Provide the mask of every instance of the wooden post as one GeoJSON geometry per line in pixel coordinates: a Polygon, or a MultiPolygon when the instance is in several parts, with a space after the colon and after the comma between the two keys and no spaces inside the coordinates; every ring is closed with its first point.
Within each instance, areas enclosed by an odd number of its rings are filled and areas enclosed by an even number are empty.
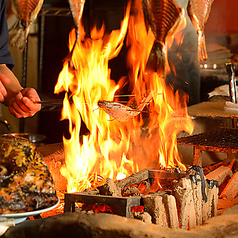
{"type": "Polygon", "coordinates": [[[202,152],[198,146],[194,146],[193,153],[193,165],[196,165],[202,167],[202,152]]]}

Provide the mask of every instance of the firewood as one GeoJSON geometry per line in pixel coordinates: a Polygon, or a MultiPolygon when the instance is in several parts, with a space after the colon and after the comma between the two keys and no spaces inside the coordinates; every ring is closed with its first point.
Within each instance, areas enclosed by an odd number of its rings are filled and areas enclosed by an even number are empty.
{"type": "Polygon", "coordinates": [[[204,174],[205,175],[206,175],[219,167],[225,164],[224,163],[223,161],[221,162],[220,162],[213,164],[207,166],[203,168],[204,174]]]}
{"type": "Polygon", "coordinates": [[[196,219],[195,206],[193,197],[192,186],[191,181],[189,177],[184,177],[186,178],[182,178],[179,182],[175,184],[174,191],[177,202],[179,209],[179,223],[181,224],[181,228],[184,229],[188,229],[196,226],[196,219]]]}
{"type": "Polygon", "coordinates": [[[218,182],[213,180],[207,180],[206,185],[207,202],[203,201],[203,212],[202,216],[203,222],[207,220],[209,218],[214,217],[212,216],[217,216],[217,212],[218,196],[218,182]]]}
{"type": "Polygon", "coordinates": [[[164,194],[163,197],[163,201],[165,208],[167,217],[168,225],[171,228],[175,228],[175,229],[179,228],[178,214],[177,211],[176,200],[174,196],[172,195],[164,194]]]}
{"type": "Polygon", "coordinates": [[[202,220],[202,200],[203,202],[202,195],[202,190],[201,183],[202,185],[199,175],[196,175],[196,183],[192,182],[191,186],[192,184],[193,197],[195,209],[196,219],[196,225],[202,225],[203,221],[202,220]]]}
{"type": "Polygon", "coordinates": [[[233,199],[237,196],[238,192],[238,172],[236,172],[232,177],[220,195],[220,198],[226,198],[233,199]]]}
{"type": "Polygon", "coordinates": [[[220,167],[210,173],[206,175],[206,178],[209,180],[214,180],[218,181],[218,184],[219,186],[223,183],[227,176],[232,177],[233,174],[230,168],[226,166],[220,166],[220,167]]]}
{"type": "Polygon", "coordinates": [[[132,175],[122,180],[119,180],[115,182],[116,185],[120,192],[121,191],[126,187],[126,186],[134,184],[137,184],[144,180],[149,179],[149,171],[148,169],[144,169],[139,172],[132,175]]]}
{"type": "Polygon", "coordinates": [[[164,205],[162,196],[158,196],[150,194],[149,195],[143,196],[143,202],[145,207],[145,211],[146,211],[151,215],[152,219],[152,223],[156,224],[162,227],[168,227],[168,224],[166,214],[166,210],[164,205]]]}
{"type": "Polygon", "coordinates": [[[113,196],[120,197],[121,195],[121,194],[113,180],[109,178],[107,178],[105,184],[97,188],[99,189],[101,195],[113,196]]]}

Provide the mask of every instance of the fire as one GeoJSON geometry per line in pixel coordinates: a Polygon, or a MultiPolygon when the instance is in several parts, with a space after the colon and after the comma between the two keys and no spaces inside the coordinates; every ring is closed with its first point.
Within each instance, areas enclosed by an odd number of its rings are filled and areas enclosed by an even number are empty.
{"type": "MultiPolygon", "coordinates": [[[[120,29],[107,34],[104,28],[98,29],[94,28],[91,32],[91,38],[86,38],[83,26],[80,31],[80,38],[77,42],[72,54],[71,65],[68,61],[64,62],[63,68],[59,75],[58,81],[55,87],[55,93],[65,92],[61,119],[69,121],[70,138],[63,138],[65,154],[65,165],[61,168],[61,172],[68,180],[68,192],[79,192],[89,188],[93,188],[108,178],[115,180],[123,178],[144,168],[172,168],[176,166],[186,169],[181,162],[178,151],[176,137],[178,132],[183,131],[192,132],[193,126],[191,120],[186,113],[186,97],[181,98],[178,93],[174,93],[172,88],[166,86],[164,78],[159,78],[156,73],[145,69],[155,39],[151,31],[147,32],[143,18],[139,10],[137,16],[130,17],[130,4],[128,6],[120,29]],[[128,64],[131,70],[128,77],[131,89],[131,98],[138,104],[151,92],[153,92],[153,98],[147,107],[146,112],[126,122],[114,120],[106,113],[96,105],[99,100],[115,101],[115,95],[122,86],[122,81],[116,84],[114,80],[110,78],[110,70],[107,63],[119,54],[127,34],[128,56],[128,64]],[[90,133],[86,135],[80,134],[83,121],[90,133]]],[[[76,39],[76,32],[72,30],[69,36],[69,49],[72,50],[76,39]]]]}

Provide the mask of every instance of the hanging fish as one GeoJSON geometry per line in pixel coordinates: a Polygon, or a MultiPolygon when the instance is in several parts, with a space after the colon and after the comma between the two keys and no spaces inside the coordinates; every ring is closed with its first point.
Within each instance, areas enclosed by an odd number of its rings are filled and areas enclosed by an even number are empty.
{"type": "Polygon", "coordinates": [[[189,0],[188,2],[187,11],[192,23],[194,26],[197,32],[198,36],[198,58],[199,62],[203,60],[207,59],[206,45],[205,41],[204,26],[209,16],[211,8],[211,6],[214,0],[189,0]]]}
{"type": "Polygon", "coordinates": [[[153,48],[155,52],[157,61],[156,66],[158,74],[163,77],[165,76],[165,68],[167,59],[167,55],[166,40],[173,35],[179,24],[182,17],[181,15],[184,14],[183,9],[179,8],[174,0],[142,0],[142,6],[144,14],[145,21],[147,28],[150,27],[155,37],[155,42],[153,48]]]}
{"type": "Polygon", "coordinates": [[[140,114],[146,105],[151,101],[153,96],[153,92],[152,92],[144,99],[143,99],[139,106],[136,108],[132,108],[126,105],[124,105],[120,103],[111,101],[99,100],[98,102],[98,106],[101,108],[108,114],[116,120],[124,122],[129,120],[135,117],[140,114]]]}
{"type": "Polygon", "coordinates": [[[12,10],[18,19],[18,21],[15,27],[9,32],[10,40],[9,39],[10,45],[15,46],[22,52],[25,47],[25,46],[29,32],[30,27],[33,21],[37,18],[38,14],[42,7],[44,0],[12,0],[11,2],[12,6],[12,10]]]}
{"type": "Polygon", "coordinates": [[[13,14],[13,13],[11,5],[11,0],[6,0],[6,18],[9,19],[13,14]]]}
{"type": "Polygon", "coordinates": [[[76,40],[72,49],[70,53],[66,56],[66,60],[71,60],[72,54],[76,44],[79,38],[79,30],[83,13],[84,8],[85,0],[68,0],[70,7],[71,12],[73,17],[76,28],[76,40]]]}

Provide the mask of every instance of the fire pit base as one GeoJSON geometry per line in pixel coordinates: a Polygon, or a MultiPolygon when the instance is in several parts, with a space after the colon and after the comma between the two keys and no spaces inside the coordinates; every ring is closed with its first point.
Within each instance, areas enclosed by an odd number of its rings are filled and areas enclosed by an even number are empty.
{"type": "Polygon", "coordinates": [[[64,238],[68,237],[73,238],[79,237],[84,238],[101,238],[112,237],[117,238],[121,237],[140,238],[146,237],[155,238],[185,238],[224,237],[238,237],[238,204],[232,208],[227,210],[226,209],[226,214],[208,219],[205,225],[195,227],[189,231],[178,229],[158,228],[158,226],[153,224],[145,224],[144,222],[115,215],[107,214],[97,214],[89,215],[80,213],[72,212],[67,213],[43,219],[33,220],[29,220],[10,228],[1,238],[40,238],[44,237],[51,238],[64,238]]]}
{"type": "Polygon", "coordinates": [[[116,187],[119,192],[117,196],[114,196],[113,193],[109,196],[104,195],[112,191],[109,186],[102,186],[98,187],[98,192],[103,191],[102,193],[91,195],[91,190],[80,193],[65,193],[65,212],[75,211],[75,203],[78,202],[86,206],[87,209],[82,209],[82,211],[99,212],[98,205],[108,206],[110,213],[123,216],[130,218],[140,219],[146,222],[150,221],[160,227],[188,229],[204,223],[207,219],[217,215],[218,191],[218,182],[213,180],[205,180],[202,167],[197,166],[193,166],[186,172],[175,172],[160,170],[149,170],[145,169],[122,180],[111,183],[111,187],[116,187]],[[161,187],[165,182],[171,186],[165,190],[144,194],[136,193],[126,197],[122,197],[120,194],[132,185],[133,191],[135,191],[136,184],[146,183],[152,185],[155,178],[159,178],[161,187]],[[118,211],[114,212],[112,207],[117,207],[118,211]]]}

